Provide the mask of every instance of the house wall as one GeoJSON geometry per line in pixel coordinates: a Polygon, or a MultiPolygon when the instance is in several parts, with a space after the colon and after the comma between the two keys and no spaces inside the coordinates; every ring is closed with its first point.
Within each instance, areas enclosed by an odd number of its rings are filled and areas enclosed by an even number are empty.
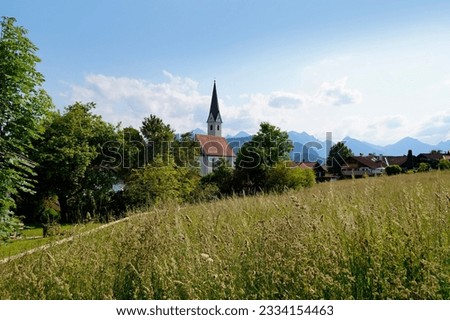
{"type": "Polygon", "coordinates": [[[200,174],[203,176],[213,172],[214,166],[217,160],[221,159],[225,159],[229,163],[231,167],[234,167],[234,162],[235,158],[233,157],[228,157],[208,156],[201,156],[199,157],[200,167],[200,174]]]}

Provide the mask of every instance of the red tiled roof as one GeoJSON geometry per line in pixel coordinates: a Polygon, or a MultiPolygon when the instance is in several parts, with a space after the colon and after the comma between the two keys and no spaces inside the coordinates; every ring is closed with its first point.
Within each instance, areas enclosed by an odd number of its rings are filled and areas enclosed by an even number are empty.
{"type": "Polygon", "coordinates": [[[220,137],[208,135],[195,134],[195,139],[199,142],[201,147],[202,153],[207,156],[228,157],[234,157],[234,153],[224,137],[220,137]]]}

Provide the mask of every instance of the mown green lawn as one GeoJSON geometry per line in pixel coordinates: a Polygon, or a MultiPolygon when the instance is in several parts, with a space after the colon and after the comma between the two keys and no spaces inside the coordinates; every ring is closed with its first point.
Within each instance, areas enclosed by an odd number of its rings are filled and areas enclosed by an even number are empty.
{"type": "Polygon", "coordinates": [[[89,224],[73,225],[64,225],[60,226],[60,235],[52,236],[44,238],[42,237],[43,233],[42,227],[36,226],[25,226],[23,230],[21,230],[21,238],[15,239],[12,240],[5,245],[0,245],[0,259],[7,258],[31,249],[36,248],[49,243],[53,241],[61,239],[65,237],[84,232],[95,228],[102,225],[99,223],[87,223],[89,224]]]}

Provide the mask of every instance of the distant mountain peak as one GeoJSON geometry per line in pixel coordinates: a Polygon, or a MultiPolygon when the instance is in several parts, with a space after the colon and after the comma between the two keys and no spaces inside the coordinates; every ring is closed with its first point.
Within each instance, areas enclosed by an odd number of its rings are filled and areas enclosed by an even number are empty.
{"type": "Polygon", "coordinates": [[[203,130],[199,128],[197,128],[191,131],[193,135],[194,134],[205,134],[207,133],[203,130]]]}
{"type": "Polygon", "coordinates": [[[317,138],[312,135],[309,134],[304,131],[301,132],[301,133],[294,131],[289,131],[288,134],[290,139],[295,142],[299,142],[303,144],[309,142],[320,142],[317,138]]]}
{"type": "Polygon", "coordinates": [[[396,142],[395,144],[402,142],[405,143],[403,142],[408,142],[408,143],[412,142],[417,143],[422,143],[421,141],[415,138],[407,136],[408,137],[405,137],[396,142]]]}
{"type": "Polygon", "coordinates": [[[252,135],[244,131],[240,131],[235,135],[232,137],[237,138],[238,138],[251,136],[252,135]]]}
{"type": "MultiPolygon", "coordinates": [[[[369,153],[381,155],[392,156],[406,155],[408,150],[412,150],[413,154],[417,155],[421,153],[427,153],[433,150],[442,150],[445,152],[450,150],[450,140],[440,142],[439,144],[433,145],[422,142],[419,139],[408,136],[401,139],[395,143],[384,146],[377,145],[353,138],[349,136],[345,136],[341,141],[345,142],[346,146],[351,149],[355,155],[362,154],[368,155],[369,153]]],[[[301,154],[304,150],[304,146],[312,146],[315,156],[325,157],[325,150],[326,142],[320,140],[304,131],[300,132],[292,131],[288,131],[289,138],[294,144],[294,151],[301,154]],[[322,145],[322,147],[312,144],[307,143],[316,143],[316,142],[322,145]]],[[[232,141],[236,141],[245,142],[251,140],[252,135],[243,130],[232,136],[228,134],[226,138],[232,141]]],[[[197,128],[192,131],[193,134],[207,134],[201,129],[197,128]]],[[[332,141],[333,144],[339,141],[332,141]]]]}

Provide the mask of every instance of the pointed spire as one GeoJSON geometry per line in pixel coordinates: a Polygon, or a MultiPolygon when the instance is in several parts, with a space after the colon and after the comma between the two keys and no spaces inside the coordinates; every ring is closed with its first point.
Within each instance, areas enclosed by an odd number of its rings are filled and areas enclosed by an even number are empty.
{"type": "Polygon", "coordinates": [[[216,87],[216,81],[214,80],[213,90],[212,97],[209,114],[211,115],[212,114],[214,121],[216,121],[219,114],[220,114],[218,101],[216,87]]]}

